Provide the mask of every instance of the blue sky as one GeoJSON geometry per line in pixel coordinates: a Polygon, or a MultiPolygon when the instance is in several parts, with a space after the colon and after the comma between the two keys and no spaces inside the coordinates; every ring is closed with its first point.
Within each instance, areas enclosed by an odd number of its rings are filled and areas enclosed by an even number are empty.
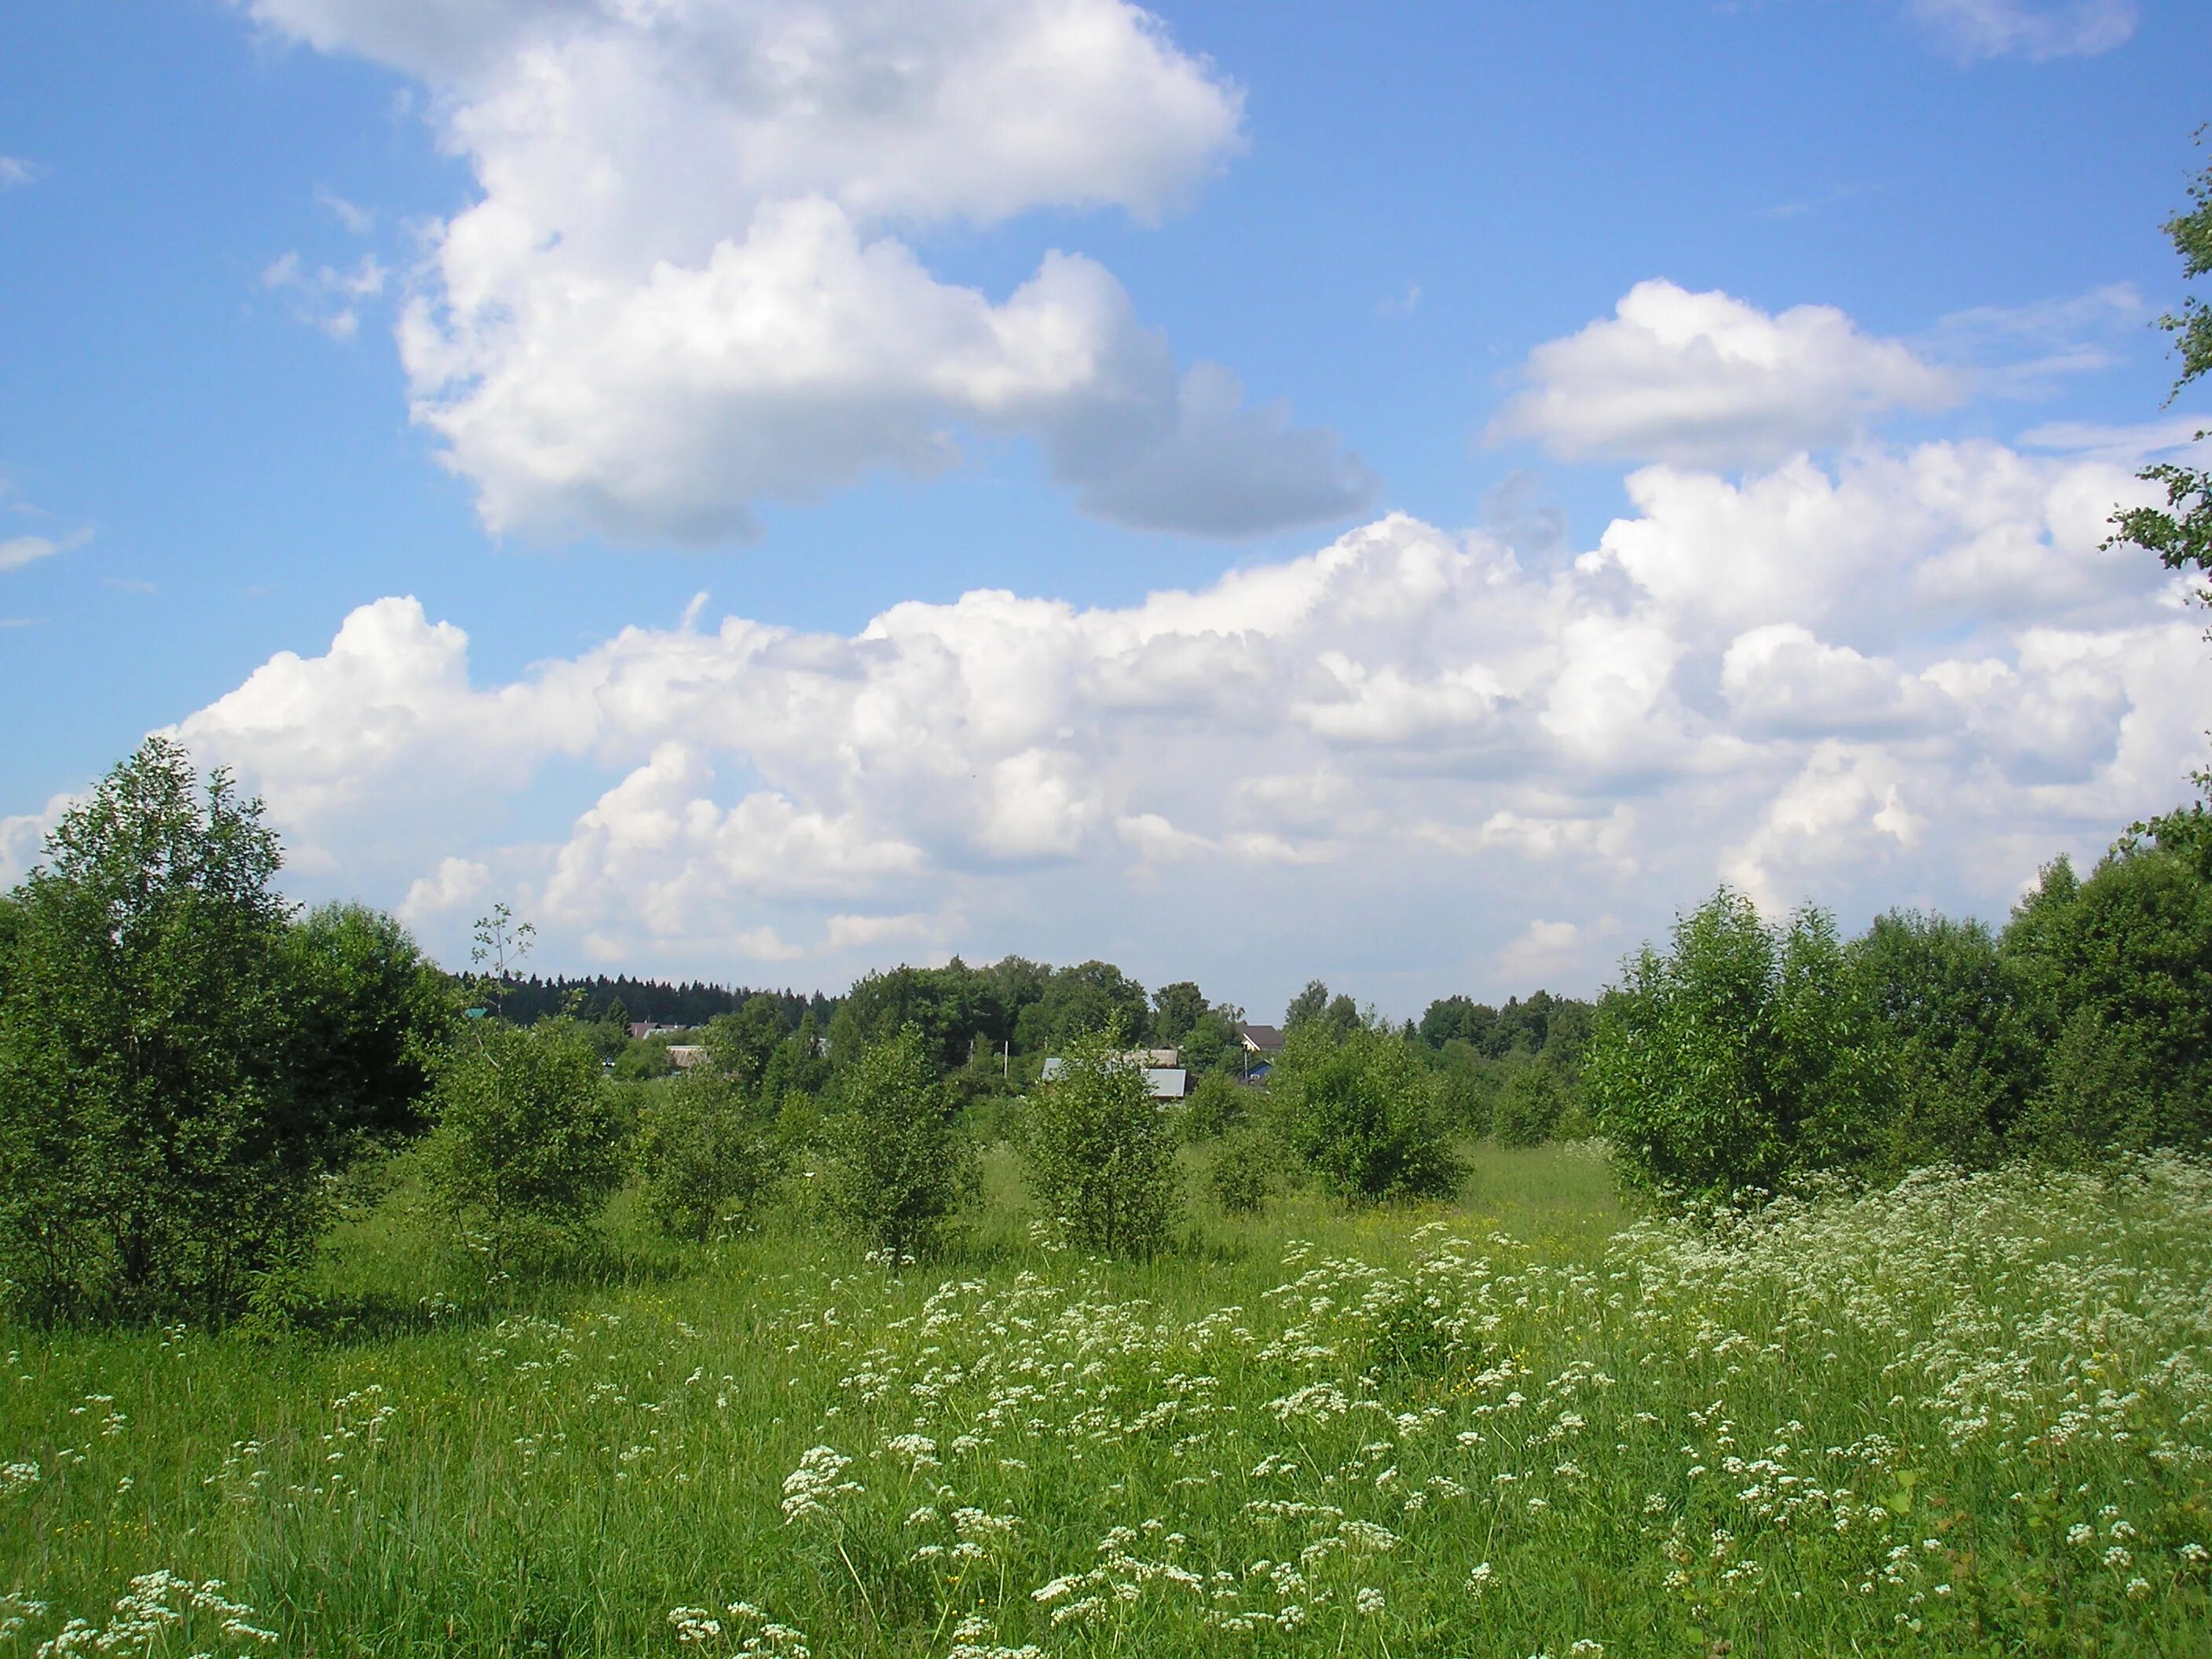
{"type": "Polygon", "coordinates": [[[21,718],[0,772],[9,869],[20,871],[56,809],[151,729],[173,728],[264,791],[292,847],[295,890],[397,905],[446,957],[495,895],[539,915],[548,965],[827,983],[902,957],[1101,954],[1267,1009],[1313,972],[1402,1011],[1451,989],[1591,988],[1623,951],[1725,878],[1779,905],[1815,897],[1855,921],[1898,902],[1997,913],[2040,860],[2179,797],[2201,755],[2205,652],[2170,582],[2093,549],[2100,514],[2160,443],[2170,365],[2148,319],[2179,297],[2178,264],[2158,230],[2197,165],[2212,36],[2186,6],[2001,0],[1528,8],[954,3],[901,20],[827,0],[526,6],[278,0],[112,9],[30,0],[0,16],[0,678],[21,718]]]}

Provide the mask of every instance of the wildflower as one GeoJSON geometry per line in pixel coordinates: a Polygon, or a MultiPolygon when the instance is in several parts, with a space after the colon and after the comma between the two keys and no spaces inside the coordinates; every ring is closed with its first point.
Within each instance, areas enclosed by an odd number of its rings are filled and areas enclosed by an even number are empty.
{"type": "Polygon", "coordinates": [[[1468,1588],[1472,1596],[1478,1599],[1486,1591],[1493,1579],[1493,1571],[1490,1563],[1485,1560],[1471,1571],[1468,1583],[1468,1588]]]}
{"type": "Polygon", "coordinates": [[[809,1517],[830,1516],[830,1500],[837,1496],[862,1492],[866,1488],[856,1481],[841,1481],[839,1478],[853,1460],[827,1445],[817,1445],[803,1452],[799,1466],[784,1480],[781,1508],[786,1525],[809,1517]]]}
{"type": "Polygon", "coordinates": [[[2141,1599],[2149,1595],[2153,1588],[2148,1579],[2140,1577],[2136,1577],[2130,1579],[2125,1587],[2125,1592],[2130,1599],[2141,1599]]]}
{"type": "Polygon", "coordinates": [[[1386,1601],[1384,1593],[1381,1589],[1370,1586],[1363,1586],[1357,1590],[1355,1601],[1358,1613],[1364,1617],[1379,1616],[1385,1611],[1386,1601]]]}

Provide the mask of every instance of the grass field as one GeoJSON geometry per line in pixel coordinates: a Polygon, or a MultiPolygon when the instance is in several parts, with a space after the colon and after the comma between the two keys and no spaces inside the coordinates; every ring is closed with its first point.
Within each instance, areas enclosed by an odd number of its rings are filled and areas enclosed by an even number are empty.
{"type": "Polygon", "coordinates": [[[347,1231],[332,1245],[333,1328],[268,1344],[179,1331],[0,1335],[0,1655],[132,1653],[913,1656],[1273,1654],[1683,1656],[1889,1653],[2212,1654],[2212,1170],[2170,1158],[2113,1176],[1919,1177],[1892,1194],[1796,1205],[1717,1232],[1624,1216],[1595,1148],[1481,1152],[1458,1204],[1354,1212],[1302,1195],[1248,1223],[1194,1205],[1187,1247],[1151,1264],[1094,1263],[1034,1240],[1010,1167],[994,1158],[990,1215],[948,1259],[893,1273],[829,1234],[798,1204],[752,1234],[695,1256],[639,1249],[617,1283],[532,1291],[488,1309],[452,1290],[422,1301],[421,1246],[396,1205],[347,1231]]]}

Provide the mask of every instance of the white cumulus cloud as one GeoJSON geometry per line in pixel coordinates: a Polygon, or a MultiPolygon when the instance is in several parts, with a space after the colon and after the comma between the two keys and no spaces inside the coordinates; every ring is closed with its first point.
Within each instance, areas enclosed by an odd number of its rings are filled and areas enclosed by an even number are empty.
{"type": "Polygon", "coordinates": [[[230,763],[267,799],[302,889],[402,903],[435,949],[459,951],[469,908],[503,896],[541,926],[544,962],[743,979],[769,965],[830,983],[902,957],[1112,957],[1146,978],[1193,976],[1257,1009],[1318,973],[1382,1000],[1597,984],[1616,952],[1728,878],[1776,904],[1816,897],[1856,915],[1900,901],[1999,915],[2020,881],[2058,850],[2092,855],[2128,819],[2173,804],[2202,759],[2212,657],[2154,562],[2097,554],[2105,511],[2140,489],[2117,457],[2028,456],[1996,446],[1927,444],[1742,477],[1656,468],[1632,480],[1635,507],[1578,558],[1532,568],[1496,538],[1389,516],[1303,556],[1238,569],[1205,586],[1095,609],[996,590],[893,606],[851,635],[800,632],[739,617],[636,629],[505,681],[478,682],[463,630],[395,596],[356,609],[320,654],[282,653],[176,729],[205,763],[230,763]]]}
{"type": "Polygon", "coordinates": [[[1148,221],[1181,204],[1242,149],[1242,92],[1128,0],[969,0],[914,8],[853,0],[584,0],[453,7],[386,0],[247,0],[262,24],[325,50],[364,52],[428,83],[441,138],[474,168],[479,198],[435,229],[399,330],[416,417],[443,439],[445,462],[471,483],[484,523],[494,531],[703,541],[750,533],[760,501],[812,500],[884,466],[924,474],[951,464],[963,431],[1031,436],[1085,511],[1136,526],[1232,536],[1346,516],[1371,496],[1372,475],[1327,431],[1297,428],[1282,406],[1249,403],[1235,374],[1216,364],[1179,365],[1109,271],[1079,253],[1054,252],[1004,297],[939,280],[914,250],[913,230],[953,220],[990,224],[1036,208],[1118,208],[1148,221]]]}
{"type": "Polygon", "coordinates": [[[1903,342],[1866,335],[1844,313],[1832,307],[1804,304],[1773,315],[1723,292],[1692,293],[1667,280],[1640,282],[1619,301],[1613,316],[1534,349],[1523,370],[1524,385],[1488,428],[1492,440],[1533,438],[1562,457],[1601,457],[1723,467],[1775,462],[1797,451],[1834,446],[1862,433],[1876,416],[1898,409],[1935,410],[1958,401],[1963,386],[1953,372],[1924,359],[1903,342]]]}

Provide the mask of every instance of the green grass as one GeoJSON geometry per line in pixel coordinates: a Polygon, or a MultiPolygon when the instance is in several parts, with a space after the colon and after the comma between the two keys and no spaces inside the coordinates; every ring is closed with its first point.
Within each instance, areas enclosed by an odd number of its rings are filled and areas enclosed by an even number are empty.
{"type": "Polygon", "coordinates": [[[1919,1177],[1893,1194],[1779,1207],[1761,1223],[1711,1234],[1624,1216],[1591,1150],[1480,1151],[1459,1203],[1351,1212],[1306,1194],[1236,1223],[1194,1201],[1184,1247],[1150,1263],[1095,1263],[1034,1240],[1015,1171],[994,1154],[982,1215],[949,1258],[893,1277],[825,1231],[800,1202],[706,1254],[649,1247],[618,1217],[625,1266],[611,1283],[518,1291],[495,1309],[436,1281],[402,1194],[332,1242],[331,1328],[271,1344],[184,1332],[0,1332],[0,1655],[27,1659],[74,1617],[120,1652],[665,1654],[898,1656],[1265,1654],[1718,1656],[1902,1653],[2212,1654],[2203,1552],[2212,1535],[2212,1171],[2172,1158],[2122,1176],[1919,1177]],[[186,1604],[211,1579],[234,1609],[186,1604]]]}

